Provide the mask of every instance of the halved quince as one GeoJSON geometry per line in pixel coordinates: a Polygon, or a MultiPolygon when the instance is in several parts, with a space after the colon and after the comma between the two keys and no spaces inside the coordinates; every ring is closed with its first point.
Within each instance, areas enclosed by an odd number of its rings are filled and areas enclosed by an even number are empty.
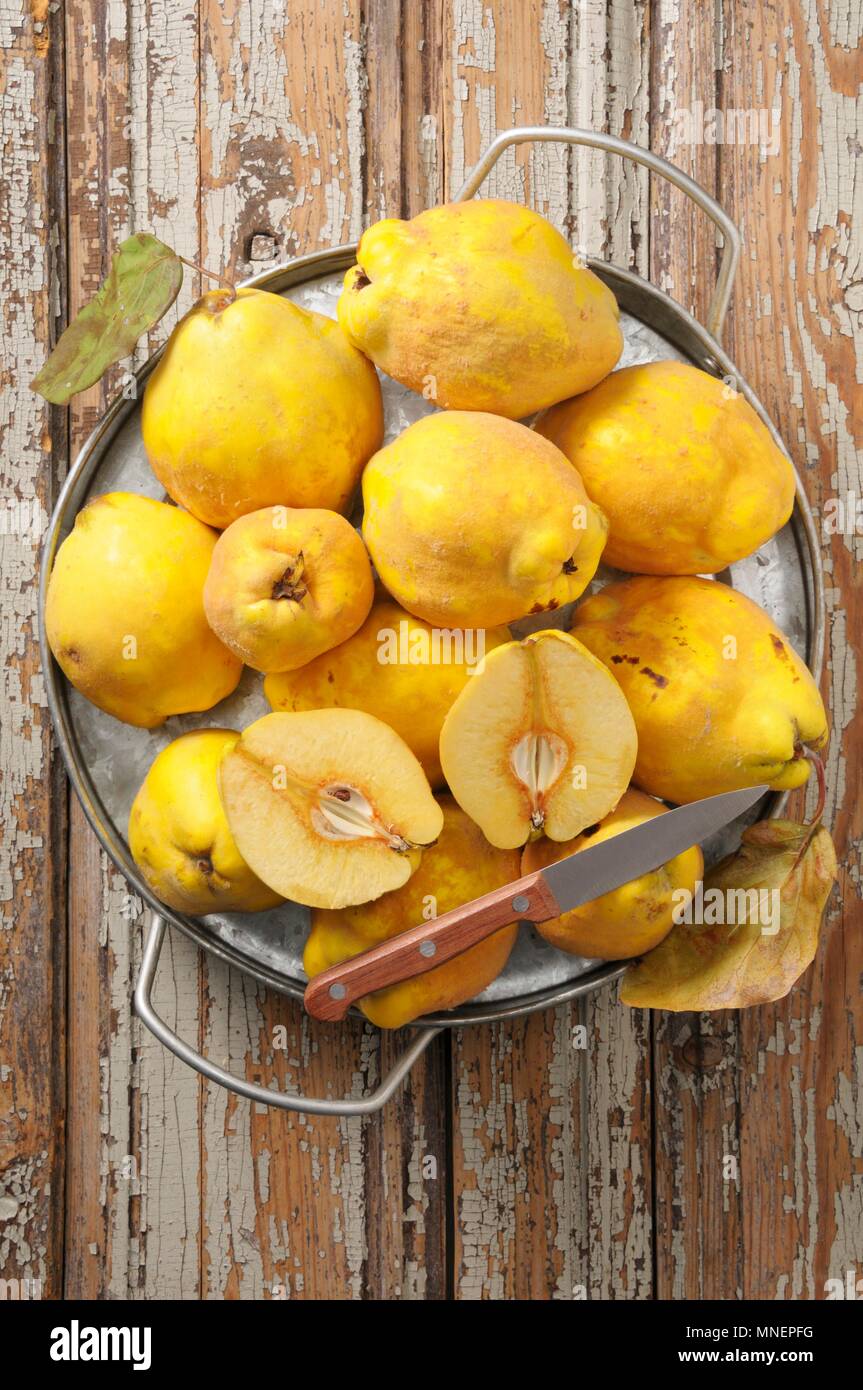
{"type": "Polygon", "coordinates": [[[268,714],[249,726],[220,766],[220,790],[229,825],[243,858],[261,880],[282,896],[311,907],[338,908],[370,901],[406,883],[419,863],[421,849],[435,842],[444,821],[419,762],[395,732],[373,716],[357,710],[325,709],[316,711],[268,714]]]}
{"type": "Polygon", "coordinates": [[[450,788],[460,805],[479,824],[490,843],[500,848],[516,848],[540,832],[554,840],[569,840],[611,812],[628,785],[635,762],[637,746],[635,726],[624,697],[606,669],[580,643],[561,631],[547,630],[501,646],[487,655],[484,669],[462,691],[444,721],[440,743],[441,763],[450,788]]]}

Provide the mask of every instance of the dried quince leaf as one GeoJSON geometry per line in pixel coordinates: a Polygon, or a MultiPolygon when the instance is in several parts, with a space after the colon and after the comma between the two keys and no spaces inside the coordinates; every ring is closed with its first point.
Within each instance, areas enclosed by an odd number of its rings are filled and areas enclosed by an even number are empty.
{"type": "Polygon", "coordinates": [[[822,914],[837,874],[835,851],[829,834],[820,824],[802,825],[782,820],[758,822],[744,832],[740,849],[709,871],[704,880],[704,916],[719,915],[726,919],[718,924],[677,923],[661,944],[628,969],[622,981],[620,1000],[630,1006],[678,1011],[705,1011],[752,1006],[782,998],[810,964],[816,952],[822,914]]]}
{"type": "Polygon", "coordinates": [[[130,353],[141,335],[159,321],[177,297],[182,281],[183,270],[180,257],[152,234],[140,233],[125,240],[115,253],[108,276],[94,297],[80,312],[64,332],[44,365],[32,382],[32,388],[53,404],[65,404],[74,395],[96,382],[108,367],[130,353]]]}

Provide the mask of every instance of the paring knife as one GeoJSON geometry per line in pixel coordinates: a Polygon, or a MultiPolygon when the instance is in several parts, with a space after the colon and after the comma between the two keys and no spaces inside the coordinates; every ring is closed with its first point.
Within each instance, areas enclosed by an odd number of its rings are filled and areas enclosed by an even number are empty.
{"type": "Polygon", "coordinates": [[[424,922],[318,975],[308,984],[304,998],[306,1010],[314,1017],[335,1022],[344,1017],[351,1005],[366,995],[437,967],[514,920],[547,921],[598,897],[657,868],[722,828],[757,802],[770,789],[766,784],[709,797],[674,809],[473,900],[429,922],[424,922]]]}

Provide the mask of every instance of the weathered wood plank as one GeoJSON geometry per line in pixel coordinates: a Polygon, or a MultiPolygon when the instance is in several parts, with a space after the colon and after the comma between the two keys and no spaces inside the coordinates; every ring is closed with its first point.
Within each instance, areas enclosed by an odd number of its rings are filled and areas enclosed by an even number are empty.
{"type": "MultiPolygon", "coordinates": [[[[570,1298],[649,1295],[651,1289],[649,1072],[647,1040],[641,1020],[619,1009],[614,992],[607,991],[579,1005],[522,1022],[466,1031],[455,1039],[453,1062],[454,1105],[455,1295],[460,1298],[570,1298]]],[[[579,124],[631,133],[635,139],[645,139],[647,108],[647,13],[644,5],[456,4],[448,5],[445,29],[450,35],[449,70],[445,69],[444,110],[449,121],[445,186],[453,192],[484,147],[499,130],[513,124],[579,124]]],[[[611,180],[604,182],[606,158],[584,152],[572,157],[562,148],[524,146],[508,151],[486,184],[486,194],[530,201],[560,226],[571,229],[575,245],[625,263],[645,264],[647,180],[613,162],[611,180]]]]}
{"type": "Polygon", "coordinates": [[[847,495],[863,496],[860,363],[861,337],[859,281],[861,226],[859,54],[863,33],[863,8],[858,2],[830,11],[810,0],[772,9],[748,1],[724,7],[723,105],[779,111],[779,149],[764,159],[756,144],[724,145],[720,162],[721,197],[743,231],[745,246],[731,327],[732,355],[767,405],[801,468],[822,530],[829,621],[828,664],[824,686],[832,711],[833,734],[828,760],[827,820],[837,841],[842,867],[839,888],[826,914],[821,947],[815,965],[785,1002],[741,1015],[741,1183],[745,1198],[743,1295],[765,1298],[824,1298],[826,1281],[863,1266],[863,1129],[859,1111],[863,1033],[860,859],[863,819],[858,792],[861,776],[861,721],[856,685],[861,619],[861,529],[847,495]],[[846,504],[846,528],[833,535],[826,504],[837,497],[846,504]]]}
{"type": "MultiPolygon", "coordinates": [[[[70,957],[70,1097],[66,1294],[70,1297],[196,1297],[198,1286],[198,1078],[159,1045],[131,1014],[131,997],[140,956],[141,906],[99,849],[76,802],[71,813],[69,903],[70,957]]],[[[115,245],[133,229],[153,230],[182,254],[198,256],[197,18],[159,0],[149,0],[139,13],[89,0],[67,16],[66,40],[69,129],[70,310],[74,313],[91,295],[106,272],[115,245]]],[[[199,988],[197,952],[180,937],[166,945],[154,999],[166,1018],[187,1035],[196,1036],[199,988]]],[[[74,446],[80,444],[125,371],[122,364],[99,386],[75,399],[71,411],[74,446]]],[[[160,342],[196,293],[187,276],[178,304],[152,336],[160,342]]]]}
{"type": "Polygon", "coordinates": [[[4,309],[4,368],[0,385],[0,549],[2,584],[0,652],[3,675],[3,717],[0,723],[0,1225],[0,1273],[7,1297],[57,1297],[62,1290],[65,1067],[64,929],[65,799],[46,706],[37,642],[37,589],[40,542],[66,451],[64,412],[51,409],[28,389],[58,326],[65,286],[64,247],[59,234],[64,218],[62,20],[46,3],[22,4],[6,0],[0,7],[0,124],[0,288],[4,309]]]}

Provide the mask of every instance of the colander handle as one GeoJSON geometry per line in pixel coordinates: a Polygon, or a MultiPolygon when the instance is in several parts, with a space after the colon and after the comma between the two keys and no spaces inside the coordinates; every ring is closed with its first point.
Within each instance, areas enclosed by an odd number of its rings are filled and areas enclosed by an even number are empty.
{"type": "Polygon", "coordinates": [[[288,1094],[274,1091],[231,1074],[208,1059],[179,1037],[154,1010],[151,995],[167,925],[160,915],[153,913],[146,939],[140,971],[134,994],[135,1011],[150,1032],[172,1053],[202,1075],[231,1091],[257,1103],[284,1110],[324,1116],[366,1116],[381,1110],[407,1076],[412,1067],[441,1029],[436,1027],[417,1028],[415,1037],[375,1091],[362,1098],[329,1099],[288,1094]]]}
{"type": "Polygon", "coordinates": [[[496,137],[486,150],[453,200],[462,201],[473,196],[507,148],[529,142],[551,142],[591,148],[618,155],[646,167],[681,190],[710,218],[723,237],[723,252],[720,267],[708,312],[706,326],[711,335],[719,342],[728,309],[741,250],[740,233],[731,218],[703,187],[677,167],[653,152],[624,139],[612,135],[575,128],[559,127],[526,126],[509,129],[496,137]]]}

